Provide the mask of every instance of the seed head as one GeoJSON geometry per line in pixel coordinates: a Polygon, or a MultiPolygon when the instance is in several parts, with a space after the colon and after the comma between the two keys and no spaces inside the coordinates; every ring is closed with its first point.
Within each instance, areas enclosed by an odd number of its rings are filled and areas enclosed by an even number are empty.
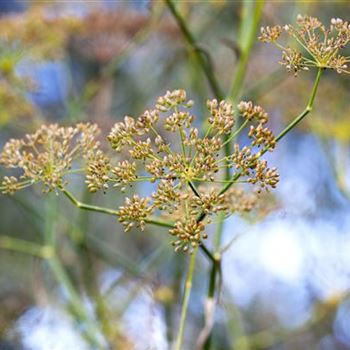
{"type": "Polygon", "coordinates": [[[164,219],[175,223],[174,228],[169,231],[176,239],[173,243],[176,251],[193,252],[206,237],[205,228],[217,214],[222,213],[227,216],[235,212],[239,213],[252,210],[258,198],[255,193],[274,188],[279,180],[277,169],[269,167],[266,161],[261,159],[262,150],[274,150],[276,140],[270,129],[266,126],[269,118],[267,113],[262,107],[243,101],[238,104],[237,109],[249,126],[247,133],[251,141],[242,148],[238,143],[234,145],[232,153],[224,156],[225,143],[231,132],[235,121],[233,105],[225,101],[210,100],[206,103],[210,113],[208,121],[210,126],[203,136],[192,124],[194,117],[188,109],[192,103],[187,101],[185,90],[169,91],[157,100],[156,107],[147,110],[138,118],[126,116],[123,121],[116,123],[107,138],[113,150],[117,152],[119,159],[115,162],[114,157],[100,150],[96,137],[99,131],[95,124],[79,124],[74,127],[44,126],[35,133],[21,140],[9,140],[0,156],[0,163],[9,168],[20,168],[23,174],[19,177],[4,177],[1,188],[4,193],[11,193],[37,182],[42,182],[47,190],[65,188],[67,174],[77,171],[71,167],[78,161],[83,161],[88,189],[92,192],[100,190],[106,191],[112,187],[124,191],[135,182],[146,181],[152,183],[155,189],[150,197],[141,197],[136,193],[128,197],[116,213],[126,232],[137,226],[143,231],[147,222],[152,220],[151,215],[155,213],[164,219]],[[221,189],[221,170],[228,170],[232,177],[223,183],[231,182],[232,190],[226,192],[221,189]],[[246,183],[243,188],[238,182],[246,183]]]}
{"type": "Polygon", "coordinates": [[[262,29],[262,35],[258,38],[264,42],[273,42],[282,52],[282,59],[280,63],[290,72],[297,76],[298,71],[306,70],[310,67],[326,68],[335,70],[339,73],[349,73],[347,65],[350,60],[349,56],[343,56],[340,53],[350,41],[350,28],[349,23],[339,18],[333,18],[328,28],[322,24],[320,20],[314,17],[298,15],[296,27],[290,24],[284,26],[283,29],[289,36],[293,38],[300,47],[300,50],[289,47],[285,47],[280,43],[276,43],[281,33],[281,28],[278,26],[270,28],[268,27],[262,29]]]}
{"type": "Polygon", "coordinates": [[[86,181],[85,181],[90,192],[95,192],[101,189],[106,190],[109,188],[108,184],[109,178],[110,180],[109,173],[111,167],[109,158],[101,151],[99,149],[96,153],[91,153],[87,163],[86,176],[86,181]]]}
{"type": "MultiPolygon", "coordinates": [[[[56,124],[47,126],[43,126],[33,134],[26,135],[24,139],[13,139],[6,143],[0,156],[0,164],[8,168],[17,168],[22,172],[17,179],[19,188],[25,183],[34,183],[39,182],[43,183],[45,192],[61,187],[65,184],[64,177],[71,168],[74,160],[79,159],[91,160],[95,157],[99,144],[96,138],[99,131],[96,125],[87,123],[88,124],[79,124],[75,127],[60,127],[56,124]]],[[[93,168],[91,167],[91,175],[92,175],[93,168]]]]}
{"type": "Polygon", "coordinates": [[[260,31],[261,33],[261,35],[257,38],[261,41],[265,43],[271,42],[275,42],[280,36],[282,32],[282,30],[281,26],[277,25],[276,26],[270,27],[269,26],[265,27],[261,27],[260,31]]]}
{"type": "Polygon", "coordinates": [[[249,121],[256,121],[262,124],[266,124],[268,122],[269,118],[267,113],[261,106],[255,105],[250,101],[242,101],[237,106],[238,110],[242,116],[244,118],[248,120],[249,121]]]}
{"type": "Polygon", "coordinates": [[[226,134],[230,133],[235,122],[234,111],[233,105],[225,101],[221,101],[220,103],[216,99],[212,100],[207,100],[207,107],[210,111],[211,115],[208,120],[211,125],[213,129],[217,131],[219,135],[226,134]]]}
{"type": "Polygon", "coordinates": [[[177,107],[184,106],[182,107],[188,108],[192,107],[193,103],[194,102],[190,100],[186,101],[187,96],[186,95],[186,91],[181,89],[176,90],[172,91],[167,91],[165,95],[158,98],[156,105],[156,107],[159,111],[163,112],[167,112],[177,107]]]}
{"type": "Polygon", "coordinates": [[[143,198],[138,196],[139,195],[135,195],[131,198],[126,198],[124,205],[119,207],[118,218],[119,222],[123,224],[125,232],[127,232],[133,228],[136,222],[138,227],[143,231],[145,227],[145,221],[152,211],[152,207],[148,205],[150,199],[147,197],[143,198]]]}
{"type": "Polygon", "coordinates": [[[136,174],[136,164],[135,162],[131,162],[127,160],[123,160],[118,162],[117,166],[116,166],[112,168],[112,172],[115,176],[114,180],[115,180],[116,184],[114,186],[116,187],[121,186],[121,191],[124,192],[126,188],[126,185],[135,181],[137,177],[136,174]]]}
{"type": "Polygon", "coordinates": [[[175,248],[175,251],[180,251],[192,253],[194,249],[198,247],[201,243],[201,239],[207,238],[207,236],[204,232],[204,224],[201,222],[197,222],[196,217],[192,217],[185,222],[179,221],[175,222],[175,228],[170,230],[169,229],[170,234],[177,237],[177,240],[173,241],[172,244],[175,248]]]}

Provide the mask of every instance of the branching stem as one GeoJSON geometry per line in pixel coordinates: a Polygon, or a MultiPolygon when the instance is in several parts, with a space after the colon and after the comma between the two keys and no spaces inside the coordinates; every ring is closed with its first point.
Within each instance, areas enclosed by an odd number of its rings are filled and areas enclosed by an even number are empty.
{"type": "MultiPolygon", "coordinates": [[[[79,209],[92,211],[114,216],[118,216],[118,211],[113,209],[92,205],[80,202],[74,197],[72,193],[65,188],[62,188],[62,193],[79,209]]],[[[145,222],[149,224],[167,228],[174,228],[174,224],[166,222],[161,220],[155,219],[151,217],[144,220],[145,222]]],[[[215,260],[212,254],[206,246],[201,242],[200,248],[204,254],[209,260],[213,261],[215,260]]]]}
{"type": "Polygon", "coordinates": [[[197,251],[199,250],[195,249],[191,255],[184,289],[184,294],[182,306],[181,315],[178,333],[176,340],[175,350],[180,350],[182,349],[182,345],[186,321],[189,302],[190,294],[191,294],[192,284],[195,266],[197,251]]]}

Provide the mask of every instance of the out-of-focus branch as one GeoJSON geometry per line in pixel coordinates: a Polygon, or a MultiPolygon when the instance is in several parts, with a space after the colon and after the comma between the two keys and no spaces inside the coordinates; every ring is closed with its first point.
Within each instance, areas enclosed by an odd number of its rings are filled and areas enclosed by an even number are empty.
{"type": "Polygon", "coordinates": [[[170,11],[177,23],[184,37],[189,45],[193,50],[200,65],[207,79],[211,89],[215,97],[220,100],[224,99],[224,95],[215,76],[212,68],[209,61],[207,59],[203,54],[201,46],[197,42],[194,36],[189,29],[185,20],[180,14],[177,10],[172,0],[164,0],[170,11]]]}

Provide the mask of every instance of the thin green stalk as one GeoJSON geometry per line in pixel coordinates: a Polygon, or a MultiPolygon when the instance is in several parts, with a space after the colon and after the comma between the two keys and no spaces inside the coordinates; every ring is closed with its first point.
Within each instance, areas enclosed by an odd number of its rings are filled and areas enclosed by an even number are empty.
{"type": "MultiPolygon", "coordinates": [[[[245,120],[238,129],[227,138],[222,145],[222,146],[226,146],[228,144],[239,135],[240,132],[245,128],[248,123],[248,120],[245,120]]],[[[227,158],[227,155],[226,156],[227,158]]]]}
{"type": "MultiPolygon", "coordinates": [[[[251,1],[245,0],[243,8],[243,17],[240,28],[239,37],[239,43],[240,53],[238,62],[230,90],[227,97],[235,107],[239,98],[243,87],[249,60],[255,39],[262,12],[264,5],[264,1],[251,1]]],[[[234,136],[228,135],[225,136],[224,145],[225,156],[229,156],[231,153],[231,142],[233,138],[237,136],[244,127],[240,126],[239,131],[234,132],[234,136]]],[[[226,180],[230,179],[230,172],[228,167],[225,173],[226,180]]]]}
{"type": "MultiPolygon", "coordinates": [[[[317,74],[312,90],[311,94],[306,107],[297,117],[282,130],[276,138],[277,143],[287,134],[299,123],[312,111],[313,105],[315,99],[319,84],[321,76],[325,69],[323,68],[319,68],[317,74]]],[[[232,177],[232,182],[223,187],[219,194],[224,194],[241,175],[241,173],[239,172],[232,177]]],[[[267,147],[260,152],[260,157],[268,151],[267,147]]],[[[200,217],[202,221],[206,215],[202,213],[200,217]]]]}
{"type": "MultiPolygon", "coordinates": [[[[282,131],[277,137],[276,140],[278,142],[304,118],[312,110],[317,91],[322,73],[324,70],[323,68],[319,68],[312,90],[311,94],[306,107],[303,112],[302,112],[284,129],[282,131]]],[[[215,292],[215,285],[220,265],[220,261],[215,264],[213,263],[210,273],[210,277],[208,291],[208,298],[212,298],[215,292]]],[[[237,173],[233,177],[231,182],[224,186],[220,193],[221,194],[225,193],[232,185],[241,175],[241,173],[237,173]]],[[[215,247],[219,246],[221,238],[222,232],[223,224],[219,224],[214,243],[215,241],[215,247]]],[[[205,350],[209,350],[211,345],[211,334],[207,341],[205,346],[205,350]]],[[[206,214],[202,212],[198,217],[197,221],[205,220],[206,214]]],[[[265,148],[265,149],[261,151],[261,156],[267,152],[269,148],[265,148]]]]}
{"type": "MultiPolygon", "coordinates": [[[[307,105],[303,112],[298,116],[276,137],[276,141],[278,142],[280,140],[292,129],[306,117],[312,110],[319,84],[322,74],[325,69],[323,68],[319,68],[317,74],[312,90],[312,92],[307,105]]],[[[267,150],[264,150],[265,154],[267,150]]]]}
{"type": "Polygon", "coordinates": [[[56,198],[50,197],[47,206],[46,221],[44,235],[45,245],[51,249],[52,255],[47,258],[47,262],[50,269],[57,282],[65,289],[68,295],[70,305],[74,313],[83,324],[85,328],[84,333],[88,341],[97,349],[103,350],[104,346],[101,344],[100,335],[100,331],[95,323],[88,314],[80,297],[78,292],[76,291],[65,270],[56,252],[55,223],[56,210],[55,205],[56,198]]]}
{"type": "MultiPolygon", "coordinates": [[[[208,288],[208,292],[207,296],[208,300],[213,300],[215,296],[218,275],[221,269],[221,258],[218,258],[216,262],[212,264],[211,271],[210,269],[210,274],[208,288]]],[[[208,337],[204,345],[204,350],[209,350],[211,346],[212,340],[212,332],[210,332],[208,337]]]]}
{"type": "Polygon", "coordinates": [[[200,246],[199,246],[202,251],[212,263],[215,263],[216,259],[215,257],[202,242],[200,246]]]}
{"type": "Polygon", "coordinates": [[[169,228],[174,228],[174,225],[170,223],[156,219],[149,218],[151,219],[145,219],[145,221],[146,223],[162,227],[169,228]]]}
{"type": "MultiPolygon", "coordinates": [[[[228,96],[228,98],[235,106],[241,93],[246,75],[247,67],[252,49],[254,43],[264,4],[264,1],[245,1],[243,11],[244,9],[243,17],[240,28],[240,36],[239,40],[240,48],[240,54],[237,67],[235,71],[234,78],[228,96]]],[[[211,299],[215,296],[216,283],[218,273],[221,267],[221,262],[220,259],[212,264],[209,280],[208,292],[207,296],[211,299]]],[[[231,154],[231,141],[236,138],[239,134],[247,125],[247,120],[240,125],[240,127],[231,134],[226,136],[223,144],[226,158],[231,154]]],[[[218,252],[221,242],[224,225],[224,213],[219,213],[219,223],[217,227],[214,239],[215,251],[218,252]]],[[[211,342],[212,334],[210,334],[205,345],[205,349],[209,350],[211,346],[211,342]]],[[[231,177],[229,168],[227,166],[225,173],[225,180],[228,181],[231,177]]],[[[237,180],[238,178],[229,184],[231,186],[233,182],[237,180]]]]}
{"type": "Polygon", "coordinates": [[[182,150],[184,159],[185,163],[186,161],[186,151],[184,141],[184,136],[183,129],[181,128],[177,129],[179,130],[180,137],[182,150]]]}
{"type": "Polygon", "coordinates": [[[118,211],[113,209],[106,208],[88,204],[80,202],[73,196],[71,192],[64,188],[63,187],[62,191],[66,196],[76,207],[80,209],[92,211],[99,212],[115,216],[118,215],[118,211]]]}
{"type": "MultiPolygon", "coordinates": [[[[76,199],[71,192],[64,188],[61,189],[66,196],[76,207],[80,209],[103,213],[106,214],[116,216],[118,215],[118,211],[113,209],[102,207],[97,206],[84,203],[81,202],[76,199]]],[[[169,228],[174,228],[174,224],[163,221],[156,219],[151,218],[143,220],[146,223],[162,227],[169,228]]],[[[212,254],[205,245],[201,242],[200,248],[207,257],[212,261],[216,260],[215,259],[212,254]]]]}
{"type": "Polygon", "coordinates": [[[249,1],[245,0],[244,3],[242,24],[240,28],[240,55],[238,63],[232,83],[231,88],[229,92],[228,97],[232,102],[236,102],[237,98],[239,98],[243,85],[246,73],[248,63],[252,48],[255,41],[256,35],[262,12],[264,5],[264,1],[249,1]]]}
{"type": "Polygon", "coordinates": [[[223,231],[225,214],[221,215],[220,216],[220,220],[218,224],[216,229],[216,233],[214,237],[214,248],[216,252],[218,252],[220,248],[222,235],[223,231]]]}
{"type": "Polygon", "coordinates": [[[188,184],[191,189],[195,195],[199,198],[201,198],[200,194],[199,193],[194,184],[190,181],[188,181],[188,184]]]}
{"type": "Polygon", "coordinates": [[[207,58],[204,57],[201,49],[200,49],[194,36],[189,29],[186,22],[177,10],[172,0],[164,0],[166,4],[177,23],[184,37],[193,50],[198,62],[207,78],[209,84],[213,93],[217,99],[222,100],[224,96],[212,69],[212,68],[208,62],[207,58]]]}
{"type": "Polygon", "coordinates": [[[20,239],[7,236],[0,236],[0,248],[3,249],[10,250],[27,254],[43,259],[50,257],[53,254],[50,248],[28,241],[20,239]]]}
{"type": "Polygon", "coordinates": [[[195,249],[190,258],[189,266],[187,275],[185,283],[184,294],[181,313],[180,323],[177,337],[176,341],[175,350],[180,350],[182,349],[182,345],[184,334],[185,326],[187,315],[188,308],[190,295],[191,294],[192,284],[195,266],[197,251],[197,249],[195,249]]]}
{"type": "MultiPolygon", "coordinates": [[[[81,265],[82,277],[85,289],[88,294],[89,298],[93,301],[95,314],[99,325],[100,325],[103,333],[106,337],[108,341],[111,341],[113,337],[113,327],[111,326],[109,314],[105,300],[102,295],[100,290],[96,276],[95,266],[92,254],[88,246],[87,241],[89,222],[89,211],[81,211],[78,220],[78,228],[80,231],[79,238],[74,240],[75,247],[77,256],[81,257],[83,261],[81,265]]],[[[89,201],[89,192],[86,186],[83,190],[83,197],[84,201],[89,201]]]]}

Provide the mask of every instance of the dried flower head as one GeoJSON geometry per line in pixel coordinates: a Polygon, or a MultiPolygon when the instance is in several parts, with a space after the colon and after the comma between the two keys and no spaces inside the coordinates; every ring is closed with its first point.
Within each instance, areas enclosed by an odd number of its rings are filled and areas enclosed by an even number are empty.
{"type": "Polygon", "coordinates": [[[134,162],[129,162],[128,160],[125,160],[118,162],[117,166],[113,167],[112,172],[115,176],[115,180],[116,182],[114,186],[116,187],[118,186],[122,186],[120,191],[124,192],[126,188],[125,185],[132,182],[136,181],[137,176],[136,175],[136,163],[134,162]]]}
{"type": "Polygon", "coordinates": [[[145,227],[146,220],[149,216],[152,210],[152,208],[148,205],[149,201],[149,198],[142,198],[135,194],[131,199],[127,197],[124,205],[119,207],[119,211],[118,214],[119,218],[118,220],[123,224],[125,232],[129,232],[136,222],[138,226],[143,231],[145,227]]]}
{"type": "Polygon", "coordinates": [[[107,182],[109,179],[109,172],[111,168],[110,161],[108,157],[100,150],[95,151],[97,152],[89,152],[89,157],[87,162],[86,171],[86,183],[90,192],[95,192],[100,189],[107,190],[109,186],[107,182]]]}
{"type": "Polygon", "coordinates": [[[245,191],[241,188],[232,188],[228,190],[225,194],[227,205],[231,213],[240,213],[249,212],[256,207],[260,194],[260,192],[258,191],[249,192],[245,191]]]}
{"type": "MultiPolygon", "coordinates": [[[[175,220],[175,227],[169,232],[178,238],[173,243],[177,250],[192,251],[206,236],[204,229],[214,215],[223,212],[229,216],[231,200],[216,185],[221,183],[221,171],[226,168],[232,169],[232,182],[245,182],[258,187],[259,191],[275,187],[278,181],[278,176],[274,169],[268,168],[266,161],[259,161],[262,151],[273,150],[277,141],[266,125],[269,116],[261,107],[249,102],[241,102],[238,106],[238,110],[250,126],[248,134],[252,142],[241,150],[238,143],[229,157],[223,157],[222,153],[226,141],[225,137],[231,133],[236,118],[233,105],[225,101],[210,100],[207,102],[209,127],[205,135],[201,138],[198,130],[192,125],[196,117],[188,110],[194,102],[188,100],[185,90],[173,90],[158,99],[154,108],[147,111],[138,118],[125,117],[124,121],[115,124],[108,138],[113,148],[118,152],[128,153],[130,158],[120,163],[113,171],[114,177],[113,181],[122,184],[122,189],[136,181],[148,181],[156,184],[156,191],[142,203],[142,210],[138,211],[133,208],[133,214],[126,217],[124,213],[126,206],[122,206],[124,226],[129,230],[133,221],[144,226],[147,221],[144,215],[159,214],[164,218],[175,220]],[[135,175],[138,168],[140,175],[135,175]],[[177,135],[178,142],[173,141],[177,135]]],[[[243,196],[237,198],[242,198],[244,209],[252,208],[253,204],[243,196]]],[[[242,193],[251,193],[249,187],[242,193]]],[[[140,198],[134,200],[139,204],[140,198]]],[[[237,202],[234,208],[239,208],[237,202]]]]}
{"type": "Polygon", "coordinates": [[[350,57],[341,55],[340,52],[350,41],[350,26],[348,22],[338,18],[333,18],[330,23],[329,27],[324,26],[316,17],[298,15],[297,20],[297,25],[295,26],[289,24],[284,26],[283,29],[288,35],[294,39],[300,47],[300,51],[290,47],[284,47],[281,43],[277,42],[281,33],[281,26],[261,28],[261,36],[258,38],[263,42],[273,42],[282,52],[282,59],[281,64],[285,66],[288,71],[292,72],[296,75],[300,70],[306,70],[310,67],[327,68],[332,69],[340,73],[344,72],[349,73],[347,65],[350,60],[350,57]]]}
{"type": "Polygon", "coordinates": [[[293,73],[296,77],[298,73],[298,72],[303,70],[305,71],[309,69],[306,65],[305,60],[301,53],[294,49],[289,47],[286,47],[282,52],[282,59],[280,62],[281,65],[285,66],[285,67],[287,71],[293,73]]]}
{"type": "Polygon", "coordinates": [[[259,40],[266,43],[271,42],[275,42],[280,36],[282,32],[282,30],[281,26],[277,25],[276,26],[268,27],[270,26],[265,27],[261,27],[261,35],[259,36],[259,40]]]}
{"type": "Polygon", "coordinates": [[[266,111],[260,106],[256,105],[254,105],[252,101],[242,101],[237,105],[238,111],[239,111],[243,118],[248,119],[246,120],[251,121],[255,120],[261,124],[266,124],[268,121],[268,115],[266,111]]]}
{"type": "Polygon", "coordinates": [[[184,222],[182,221],[177,221],[175,224],[175,228],[170,230],[170,234],[178,238],[172,243],[175,248],[175,251],[191,252],[197,247],[201,244],[201,240],[207,238],[207,235],[203,232],[205,227],[203,222],[197,222],[196,217],[191,217],[190,219],[184,222]]]}
{"type": "MultiPolygon", "coordinates": [[[[47,126],[43,126],[33,134],[27,135],[23,140],[13,139],[6,143],[0,156],[0,164],[8,168],[19,169],[21,173],[16,177],[11,177],[3,183],[3,191],[13,193],[15,189],[19,189],[34,183],[40,182],[44,184],[45,190],[49,191],[60,187],[64,185],[64,177],[71,169],[73,160],[83,158],[90,161],[95,157],[101,157],[101,154],[97,152],[98,143],[95,139],[99,131],[96,125],[92,124],[79,124],[75,127],[60,127],[56,124],[47,126]]],[[[97,180],[92,178],[102,174],[97,170],[97,165],[89,164],[88,177],[90,187],[94,181],[96,186],[97,180]]]]}
{"type": "Polygon", "coordinates": [[[229,103],[222,100],[219,104],[216,99],[212,100],[207,100],[207,107],[210,111],[211,115],[208,120],[213,130],[217,130],[218,134],[229,134],[231,131],[235,121],[233,106],[229,103]]]}
{"type": "Polygon", "coordinates": [[[236,107],[245,120],[244,125],[249,125],[247,133],[252,142],[242,148],[236,143],[231,154],[225,156],[223,152],[231,133],[236,118],[233,105],[225,101],[211,100],[207,102],[209,127],[204,136],[192,125],[196,117],[188,111],[194,102],[188,100],[185,90],[174,90],[157,99],[156,105],[137,118],[125,117],[123,121],[116,123],[107,138],[113,150],[120,154],[123,159],[114,164],[111,158],[98,149],[96,138],[98,130],[95,124],[79,124],[73,128],[65,128],[55,125],[45,126],[23,140],[11,140],[6,144],[0,157],[0,161],[4,166],[22,168],[23,174],[19,177],[4,177],[2,188],[4,193],[12,193],[24,186],[37,182],[43,182],[47,189],[64,188],[65,184],[63,177],[71,171],[73,159],[83,158],[85,162],[86,183],[91,193],[100,190],[105,191],[111,187],[120,189],[124,193],[134,182],[147,181],[157,188],[149,197],[141,197],[136,194],[128,197],[116,213],[125,230],[129,231],[136,226],[143,230],[148,222],[152,222],[152,215],[158,215],[175,223],[169,232],[176,238],[173,244],[176,251],[192,252],[207,236],[205,229],[217,214],[222,213],[227,216],[234,212],[250,211],[254,206],[257,197],[251,194],[275,187],[279,179],[276,169],[269,168],[266,161],[260,159],[262,154],[275,148],[276,139],[266,125],[268,121],[268,113],[251,102],[242,102],[236,107]],[[222,180],[222,171],[228,169],[231,179],[222,180]],[[224,191],[221,187],[222,181],[227,187],[224,191]],[[232,185],[235,190],[225,192],[232,185]],[[245,186],[238,189],[239,184],[244,182],[245,186]]]}

